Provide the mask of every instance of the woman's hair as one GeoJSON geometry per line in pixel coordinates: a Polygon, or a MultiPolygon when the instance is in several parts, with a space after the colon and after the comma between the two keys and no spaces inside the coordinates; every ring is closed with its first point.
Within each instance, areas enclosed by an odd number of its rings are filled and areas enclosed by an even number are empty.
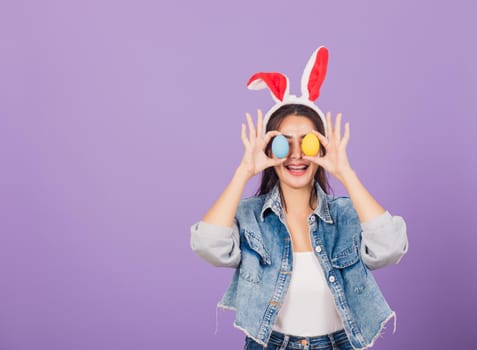
{"type": "MultiPolygon", "coordinates": [[[[298,116],[302,116],[308,118],[313,124],[317,131],[324,135],[325,133],[324,126],[318,113],[309,107],[299,104],[287,104],[276,110],[271,116],[267,124],[266,132],[273,130],[278,130],[282,122],[286,117],[291,115],[298,116]]],[[[262,177],[260,186],[255,195],[261,195],[270,192],[277,183],[279,179],[275,171],[274,167],[268,167],[262,173],[262,177]]],[[[323,191],[328,194],[330,189],[331,189],[324,169],[319,165],[314,177],[315,182],[318,182],[323,191]]],[[[312,186],[309,203],[311,208],[313,208],[313,202],[317,195],[315,186],[312,186]]],[[[265,150],[265,153],[270,156],[271,154],[271,143],[270,141],[265,150]]],[[[284,200],[280,186],[279,185],[280,196],[285,209],[286,209],[286,204],[284,200]]],[[[326,155],[326,151],[324,147],[320,147],[320,155],[322,156],[326,155]]]]}

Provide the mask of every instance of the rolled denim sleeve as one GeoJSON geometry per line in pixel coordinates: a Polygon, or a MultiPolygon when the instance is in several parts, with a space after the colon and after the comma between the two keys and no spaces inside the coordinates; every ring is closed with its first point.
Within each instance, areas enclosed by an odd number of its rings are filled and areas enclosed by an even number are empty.
{"type": "Polygon", "coordinates": [[[397,264],[408,250],[408,242],[406,230],[406,224],[403,218],[399,216],[392,216],[387,210],[386,212],[370,221],[361,224],[362,231],[361,252],[362,258],[365,264],[372,270],[393,264],[397,264]]]}
{"type": "Polygon", "coordinates": [[[190,242],[192,250],[201,257],[213,265],[219,267],[236,267],[240,264],[241,257],[239,231],[236,222],[234,222],[233,227],[227,227],[211,224],[201,221],[191,226],[191,238],[190,242]]]}

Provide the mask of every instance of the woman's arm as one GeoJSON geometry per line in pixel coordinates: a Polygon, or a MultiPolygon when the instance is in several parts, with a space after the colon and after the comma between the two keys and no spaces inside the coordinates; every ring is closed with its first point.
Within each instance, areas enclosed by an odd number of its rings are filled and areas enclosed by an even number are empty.
{"type": "Polygon", "coordinates": [[[273,136],[278,135],[279,131],[270,131],[264,137],[262,133],[263,123],[262,114],[258,109],[257,128],[253,124],[251,116],[247,112],[246,116],[249,132],[247,138],[246,126],[242,123],[241,137],[245,150],[243,158],[231,181],[219,197],[207,212],[199,223],[195,224],[191,227],[191,247],[197,254],[216,266],[237,266],[240,261],[240,252],[238,226],[234,221],[236,212],[246,184],[249,179],[266,168],[279,164],[286,159],[275,159],[268,157],[265,153],[265,148],[273,136]]]}
{"type": "Polygon", "coordinates": [[[364,263],[372,270],[394,264],[399,262],[408,249],[408,243],[406,231],[406,225],[404,219],[399,216],[393,216],[379,204],[363,185],[354,171],[351,168],[342,175],[342,182],[348,193],[361,223],[362,230],[361,255],[364,263]]]}
{"type": "Polygon", "coordinates": [[[304,156],[304,158],[314,162],[323,168],[338,179],[344,186],[349,194],[355,208],[362,223],[370,220],[384,213],[385,209],[373,198],[362,184],[351,167],[346,154],[346,149],[350,136],[350,131],[349,122],[345,124],[345,131],[343,137],[341,134],[341,113],[337,114],[335,127],[333,127],[330,112],[326,114],[327,123],[326,127],[327,133],[327,138],[316,130],[315,133],[326,150],[326,155],[313,157],[304,156]]]}
{"type": "Polygon", "coordinates": [[[392,216],[387,210],[383,214],[371,220],[361,224],[362,231],[361,238],[361,256],[364,263],[372,270],[384,267],[389,265],[398,263],[408,250],[408,241],[406,231],[406,224],[403,218],[399,216],[392,216]]]}
{"type": "Polygon", "coordinates": [[[243,158],[231,181],[224,191],[202,219],[204,222],[231,227],[239,203],[245,186],[248,180],[266,168],[281,164],[285,159],[275,159],[268,157],[265,153],[265,148],[272,137],[279,134],[278,130],[269,132],[264,136],[262,136],[263,121],[261,111],[258,109],[257,128],[254,125],[250,114],[246,112],[246,117],[249,129],[249,133],[247,137],[245,124],[242,124],[241,137],[245,150],[243,158]]]}
{"type": "Polygon", "coordinates": [[[341,174],[341,181],[348,193],[356,210],[361,223],[367,222],[381,215],[386,211],[374,198],[367,190],[361,182],[355,172],[350,167],[341,174]]]}
{"type": "Polygon", "coordinates": [[[236,171],[230,183],[198,224],[191,225],[191,247],[194,252],[213,265],[219,267],[236,267],[240,264],[241,257],[239,236],[237,223],[234,222],[234,217],[246,183],[248,180],[248,176],[240,166],[236,171]]]}
{"type": "Polygon", "coordinates": [[[250,176],[244,166],[240,165],[236,170],[234,175],[231,181],[216,201],[204,216],[202,221],[212,224],[231,227],[241,198],[246,184],[250,176]]]}
{"type": "Polygon", "coordinates": [[[327,116],[327,137],[316,131],[315,133],[326,150],[326,156],[308,157],[303,158],[313,161],[324,168],[341,182],[346,189],[359,218],[363,230],[361,251],[364,262],[372,269],[381,267],[398,262],[407,251],[408,245],[405,222],[402,217],[393,216],[381,206],[367,190],[361,182],[349,163],[346,152],[346,148],[350,137],[350,130],[349,123],[345,123],[345,131],[342,137],[341,132],[341,114],[337,114],[335,127],[332,126],[331,115],[328,111],[327,116]]]}
{"type": "Polygon", "coordinates": [[[198,255],[213,265],[219,267],[237,267],[241,260],[240,242],[238,228],[235,222],[230,229],[229,227],[214,225],[201,221],[191,226],[191,249],[198,255]]]}

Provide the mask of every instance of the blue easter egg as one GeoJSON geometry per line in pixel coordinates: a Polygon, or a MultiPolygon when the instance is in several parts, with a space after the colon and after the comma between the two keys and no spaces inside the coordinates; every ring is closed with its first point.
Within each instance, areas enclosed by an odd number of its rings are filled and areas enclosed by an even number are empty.
{"type": "Polygon", "coordinates": [[[274,155],[278,158],[283,158],[287,156],[289,152],[289,147],[288,140],[282,135],[278,135],[274,137],[272,144],[272,151],[274,155]]]}

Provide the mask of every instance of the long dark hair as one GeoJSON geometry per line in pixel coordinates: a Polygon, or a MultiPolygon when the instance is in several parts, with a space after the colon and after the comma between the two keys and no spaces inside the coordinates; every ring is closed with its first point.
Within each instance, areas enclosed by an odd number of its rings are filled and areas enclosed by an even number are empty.
{"type": "MultiPolygon", "coordinates": [[[[278,130],[283,120],[289,115],[302,116],[308,118],[313,124],[317,131],[324,135],[325,133],[324,126],[318,113],[309,107],[299,104],[287,104],[276,110],[271,116],[267,125],[266,132],[273,130],[278,130]]],[[[270,167],[265,169],[262,173],[261,184],[255,195],[260,195],[265,194],[271,191],[277,183],[279,179],[273,167],[270,167]]],[[[314,177],[314,182],[310,196],[309,205],[313,210],[313,202],[317,195],[315,185],[316,181],[327,195],[331,189],[324,169],[320,165],[314,177]]],[[[270,141],[265,150],[267,155],[271,156],[271,143],[270,141]]],[[[286,210],[286,206],[281,189],[279,184],[280,194],[283,206],[286,210]]],[[[326,155],[326,151],[324,147],[320,147],[320,155],[322,156],[326,155]]]]}

